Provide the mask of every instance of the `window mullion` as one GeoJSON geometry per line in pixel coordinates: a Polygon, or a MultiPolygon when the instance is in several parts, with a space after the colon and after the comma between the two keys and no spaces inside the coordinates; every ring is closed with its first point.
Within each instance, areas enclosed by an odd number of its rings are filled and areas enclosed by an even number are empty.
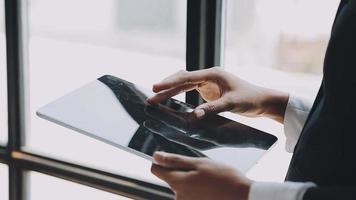
{"type": "Polygon", "coordinates": [[[25,132],[27,130],[26,125],[26,119],[28,112],[26,112],[26,93],[26,75],[25,71],[27,64],[27,41],[25,40],[26,32],[27,34],[25,23],[27,19],[26,4],[26,0],[5,0],[5,14],[6,36],[7,69],[7,77],[8,109],[8,135],[7,157],[9,161],[9,200],[20,200],[25,199],[24,184],[24,178],[25,178],[23,169],[15,162],[11,158],[11,152],[20,149],[23,143],[25,132]]]}
{"type": "MultiPolygon", "coordinates": [[[[223,37],[223,29],[224,11],[223,13],[224,0],[195,0],[193,1],[187,1],[187,39],[186,62],[186,70],[189,71],[204,69],[221,65],[223,37]]],[[[186,93],[186,102],[195,105],[201,104],[202,100],[196,91],[186,93]]]]}

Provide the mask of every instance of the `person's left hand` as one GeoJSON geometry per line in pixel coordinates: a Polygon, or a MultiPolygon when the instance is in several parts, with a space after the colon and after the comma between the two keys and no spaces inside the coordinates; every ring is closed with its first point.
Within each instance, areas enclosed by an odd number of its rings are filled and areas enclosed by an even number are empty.
{"type": "Polygon", "coordinates": [[[195,158],[162,152],[155,152],[154,157],[157,164],[153,164],[151,168],[152,173],[169,184],[173,191],[175,192],[176,200],[195,200],[199,199],[210,200],[247,200],[252,181],[247,178],[237,171],[227,166],[217,163],[205,158],[195,158]]]}

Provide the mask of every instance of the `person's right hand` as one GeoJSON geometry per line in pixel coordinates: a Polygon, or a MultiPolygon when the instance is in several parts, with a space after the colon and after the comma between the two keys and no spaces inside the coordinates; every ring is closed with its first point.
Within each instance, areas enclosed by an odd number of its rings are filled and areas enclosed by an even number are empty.
{"type": "Polygon", "coordinates": [[[225,111],[229,111],[246,116],[253,117],[258,117],[262,116],[269,117],[283,123],[285,108],[288,101],[288,94],[257,86],[241,79],[225,71],[218,67],[214,67],[208,69],[190,72],[186,71],[180,71],[168,77],[162,81],[153,85],[153,91],[157,94],[147,99],[148,103],[152,104],[156,104],[168,98],[183,92],[194,90],[198,91],[202,97],[207,102],[195,108],[194,113],[198,119],[208,114],[216,114],[225,111]]]}

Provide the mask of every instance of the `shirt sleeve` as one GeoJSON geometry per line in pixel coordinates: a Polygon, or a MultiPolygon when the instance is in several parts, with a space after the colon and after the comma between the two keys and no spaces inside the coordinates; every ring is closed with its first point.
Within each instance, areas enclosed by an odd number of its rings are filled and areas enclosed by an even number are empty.
{"type": "Polygon", "coordinates": [[[313,183],[308,182],[306,183],[290,182],[280,183],[256,182],[252,184],[250,191],[248,200],[302,200],[304,195],[309,188],[317,186],[313,183]]]}
{"type": "MultiPolygon", "coordinates": [[[[307,182],[308,183],[291,182],[279,183],[257,182],[252,184],[251,189],[249,195],[249,200],[302,200],[304,195],[308,189],[317,186],[313,183],[307,182]]],[[[289,95],[289,98],[285,113],[284,120],[284,130],[286,137],[286,150],[289,152],[293,152],[295,146],[299,138],[301,132],[312,106],[312,102],[305,99],[298,98],[293,95],[289,95]]]]}
{"type": "Polygon", "coordinates": [[[284,130],[286,137],[286,151],[292,153],[298,140],[301,133],[303,127],[310,111],[312,106],[312,102],[308,100],[300,98],[298,98],[292,95],[289,95],[289,98],[285,113],[284,120],[284,130]]]}

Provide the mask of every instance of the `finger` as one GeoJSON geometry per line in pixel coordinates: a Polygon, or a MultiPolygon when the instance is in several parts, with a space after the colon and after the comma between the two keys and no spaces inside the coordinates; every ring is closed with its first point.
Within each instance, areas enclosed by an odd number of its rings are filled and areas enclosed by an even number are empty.
{"type": "Polygon", "coordinates": [[[230,106],[224,98],[221,98],[216,100],[202,104],[195,108],[194,113],[197,118],[201,118],[208,114],[217,114],[221,112],[228,111],[230,106]]]}
{"type": "Polygon", "coordinates": [[[185,84],[187,85],[183,85],[158,93],[157,94],[153,96],[148,98],[147,101],[148,103],[152,104],[156,104],[164,100],[174,96],[181,93],[190,91],[195,89],[198,88],[198,84],[185,84]]]}
{"type": "Polygon", "coordinates": [[[184,171],[195,170],[197,167],[198,162],[197,159],[185,156],[177,155],[178,154],[173,154],[162,152],[155,152],[154,157],[154,158],[158,165],[160,165],[167,168],[173,169],[184,170],[184,171]]]}
{"type": "Polygon", "coordinates": [[[181,85],[187,84],[191,84],[193,83],[198,84],[202,83],[216,75],[209,69],[205,70],[201,70],[189,72],[187,71],[180,71],[170,76],[159,83],[154,84],[153,87],[153,92],[157,92],[181,85]]]}
{"type": "Polygon", "coordinates": [[[174,181],[178,181],[181,180],[186,172],[178,171],[160,166],[161,165],[152,164],[151,169],[152,174],[154,174],[154,175],[168,183],[168,184],[172,186],[174,181]]]}

